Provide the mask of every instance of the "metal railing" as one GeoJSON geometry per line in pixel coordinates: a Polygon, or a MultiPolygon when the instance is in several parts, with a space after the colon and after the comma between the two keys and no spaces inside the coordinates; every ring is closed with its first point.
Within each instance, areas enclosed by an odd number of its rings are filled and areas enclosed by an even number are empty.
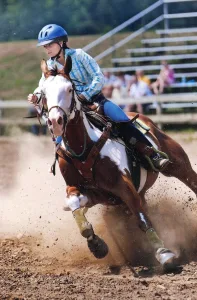
{"type": "Polygon", "coordinates": [[[153,27],[164,19],[163,15],[157,18],[144,26],[140,29],[136,31],[124,39],[117,43],[113,46],[104,51],[100,54],[95,57],[95,61],[96,59],[97,61],[109,54],[113,52],[115,50],[119,48],[133,39],[143,33],[149,29],[153,27]]]}
{"type": "MultiPolygon", "coordinates": [[[[122,98],[124,97],[109,99],[119,105],[128,105],[137,103],[146,104],[155,104],[155,109],[156,111],[154,115],[148,116],[156,123],[161,127],[165,124],[197,124],[197,112],[188,112],[188,111],[175,114],[170,113],[170,114],[163,113],[164,103],[170,107],[170,104],[176,105],[177,108],[191,108],[197,107],[197,93],[183,93],[179,94],[171,94],[155,95],[143,97],[137,100],[130,97],[122,98]]],[[[12,116],[12,118],[4,118],[2,114],[2,118],[0,115],[0,130],[2,126],[29,126],[35,124],[39,124],[38,119],[26,119],[22,117],[16,117],[12,116]]],[[[0,99],[0,111],[6,109],[19,109],[23,108],[28,110],[31,106],[26,100],[17,100],[1,101],[0,99]]],[[[45,124],[41,118],[43,126],[45,124]]],[[[0,134],[1,136],[1,129],[0,134]]]]}
{"type": "Polygon", "coordinates": [[[108,48],[93,58],[97,61],[103,58],[130,41],[147,30],[151,28],[157,24],[162,21],[164,21],[164,29],[167,30],[169,29],[169,20],[172,19],[181,18],[196,17],[197,13],[195,12],[188,13],[170,14],[168,12],[168,6],[170,3],[177,2],[190,2],[197,1],[197,0],[159,0],[142,11],[129,19],[120,25],[116,27],[112,30],[100,37],[83,48],[84,51],[88,51],[106,40],[113,37],[113,35],[119,32],[135,22],[141,19],[150,13],[154,10],[163,5],[163,15],[160,16],[153,20],[149,23],[141,27],[141,28],[119,42],[108,48]]]}
{"type": "Polygon", "coordinates": [[[116,27],[112,30],[105,34],[101,37],[92,42],[83,48],[84,51],[87,51],[96,46],[107,39],[111,37],[115,34],[119,32],[123,29],[135,22],[154,10],[155,9],[163,4],[163,0],[160,0],[158,1],[141,12],[134,16],[129,19],[120,25],[116,27]]]}

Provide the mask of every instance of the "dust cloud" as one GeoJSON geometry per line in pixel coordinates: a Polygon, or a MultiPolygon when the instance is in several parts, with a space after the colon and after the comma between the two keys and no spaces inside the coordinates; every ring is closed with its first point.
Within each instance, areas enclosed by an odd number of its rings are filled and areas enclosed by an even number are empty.
{"type": "MultiPolygon", "coordinates": [[[[36,137],[26,134],[19,138],[0,138],[0,154],[2,158],[0,178],[0,218],[0,239],[15,237],[15,238],[32,237],[32,248],[43,255],[58,257],[77,264],[83,261],[94,263],[95,259],[89,252],[85,240],[80,234],[71,213],[63,211],[65,192],[65,183],[56,165],[56,177],[49,173],[49,169],[54,159],[53,151],[53,145],[49,137],[36,137]]],[[[165,178],[162,174],[154,186],[147,194],[147,204],[149,216],[158,232],[167,246],[185,259],[194,257],[197,247],[197,221],[196,217],[197,211],[197,202],[193,193],[176,179],[165,178]]],[[[106,241],[111,253],[102,261],[112,264],[121,264],[128,260],[135,265],[154,261],[153,254],[143,234],[138,228],[133,216],[126,214],[124,208],[105,208],[97,206],[88,210],[87,217],[92,224],[96,233],[106,241]]],[[[185,143],[185,148],[193,163],[197,160],[194,154],[194,143],[185,143]]]]}

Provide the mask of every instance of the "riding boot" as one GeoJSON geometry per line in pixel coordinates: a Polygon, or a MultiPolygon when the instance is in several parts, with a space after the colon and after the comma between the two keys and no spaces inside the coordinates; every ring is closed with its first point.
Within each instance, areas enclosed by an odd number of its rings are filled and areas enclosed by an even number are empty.
{"type": "Polygon", "coordinates": [[[150,146],[147,145],[138,141],[137,140],[134,146],[137,150],[140,153],[146,158],[152,167],[155,171],[162,171],[168,166],[169,162],[170,162],[168,157],[167,154],[166,154],[155,149],[154,147],[150,146]]]}
{"type": "Polygon", "coordinates": [[[142,155],[145,155],[145,157],[151,165],[152,168],[156,171],[160,171],[164,169],[168,165],[169,161],[167,154],[159,151],[152,147],[152,145],[142,132],[138,130],[121,108],[114,103],[106,99],[102,95],[99,101],[97,97],[97,101],[102,106],[105,116],[109,117],[113,122],[119,123],[119,128],[120,134],[123,140],[127,145],[131,145],[137,149],[142,155]]]}
{"type": "Polygon", "coordinates": [[[144,156],[148,161],[153,169],[154,170],[158,172],[159,171],[163,171],[165,167],[166,168],[170,161],[166,153],[160,151],[154,148],[150,142],[142,132],[136,128],[134,124],[131,122],[123,122],[125,123],[120,123],[120,134],[127,146],[128,145],[136,148],[138,152],[144,156]]]}

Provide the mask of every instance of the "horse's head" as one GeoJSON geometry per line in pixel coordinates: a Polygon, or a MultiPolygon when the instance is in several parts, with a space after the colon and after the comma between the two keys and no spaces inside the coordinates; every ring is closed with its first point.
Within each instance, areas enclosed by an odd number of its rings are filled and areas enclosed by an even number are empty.
{"type": "Polygon", "coordinates": [[[41,63],[41,68],[44,75],[46,79],[43,86],[43,91],[47,100],[48,112],[49,112],[48,119],[48,123],[53,132],[57,136],[62,135],[64,131],[65,126],[68,121],[72,108],[72,101],[74,101],[73,96],[73,89],[71,81],[69,79],[69,74],[70,68],[67,63],[65,65],[62,71],[58,72],[57,70],[49,70],[44,59],[41,63]]]}

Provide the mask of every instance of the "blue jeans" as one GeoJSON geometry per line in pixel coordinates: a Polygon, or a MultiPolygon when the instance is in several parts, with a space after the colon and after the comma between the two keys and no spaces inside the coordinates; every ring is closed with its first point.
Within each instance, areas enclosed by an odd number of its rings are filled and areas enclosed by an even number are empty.
{"type": "Polygon", "coordinates": [[[103,109],[104,115],[108,117],[113,121],[119,123],[120,123],[119,130],[120,130],[120,134],[123,139],[126,143],[130,143],[130,141],[132,137],[136,138],[136,140],[148,146],[152,146],[152,145],[143,133],[135,127],[135,125],[131,122],[129,122],[130,120],[128,116],[125,113],[119,106],[112,102],[106,99],[102,96],[101,100],[99,102],[99,98],[96,102],[100,104],[103,109]]]}
{"type": "Polygon", "coordinates": [[[106,99],[104,101],[103,99],[100,103],[103,108],[104,114],[105,115],[111,119],[113,121],[118,123],[121,122],[128,122],[130,120],[123,110],[117,105],[114,103],[106,99]]]}

